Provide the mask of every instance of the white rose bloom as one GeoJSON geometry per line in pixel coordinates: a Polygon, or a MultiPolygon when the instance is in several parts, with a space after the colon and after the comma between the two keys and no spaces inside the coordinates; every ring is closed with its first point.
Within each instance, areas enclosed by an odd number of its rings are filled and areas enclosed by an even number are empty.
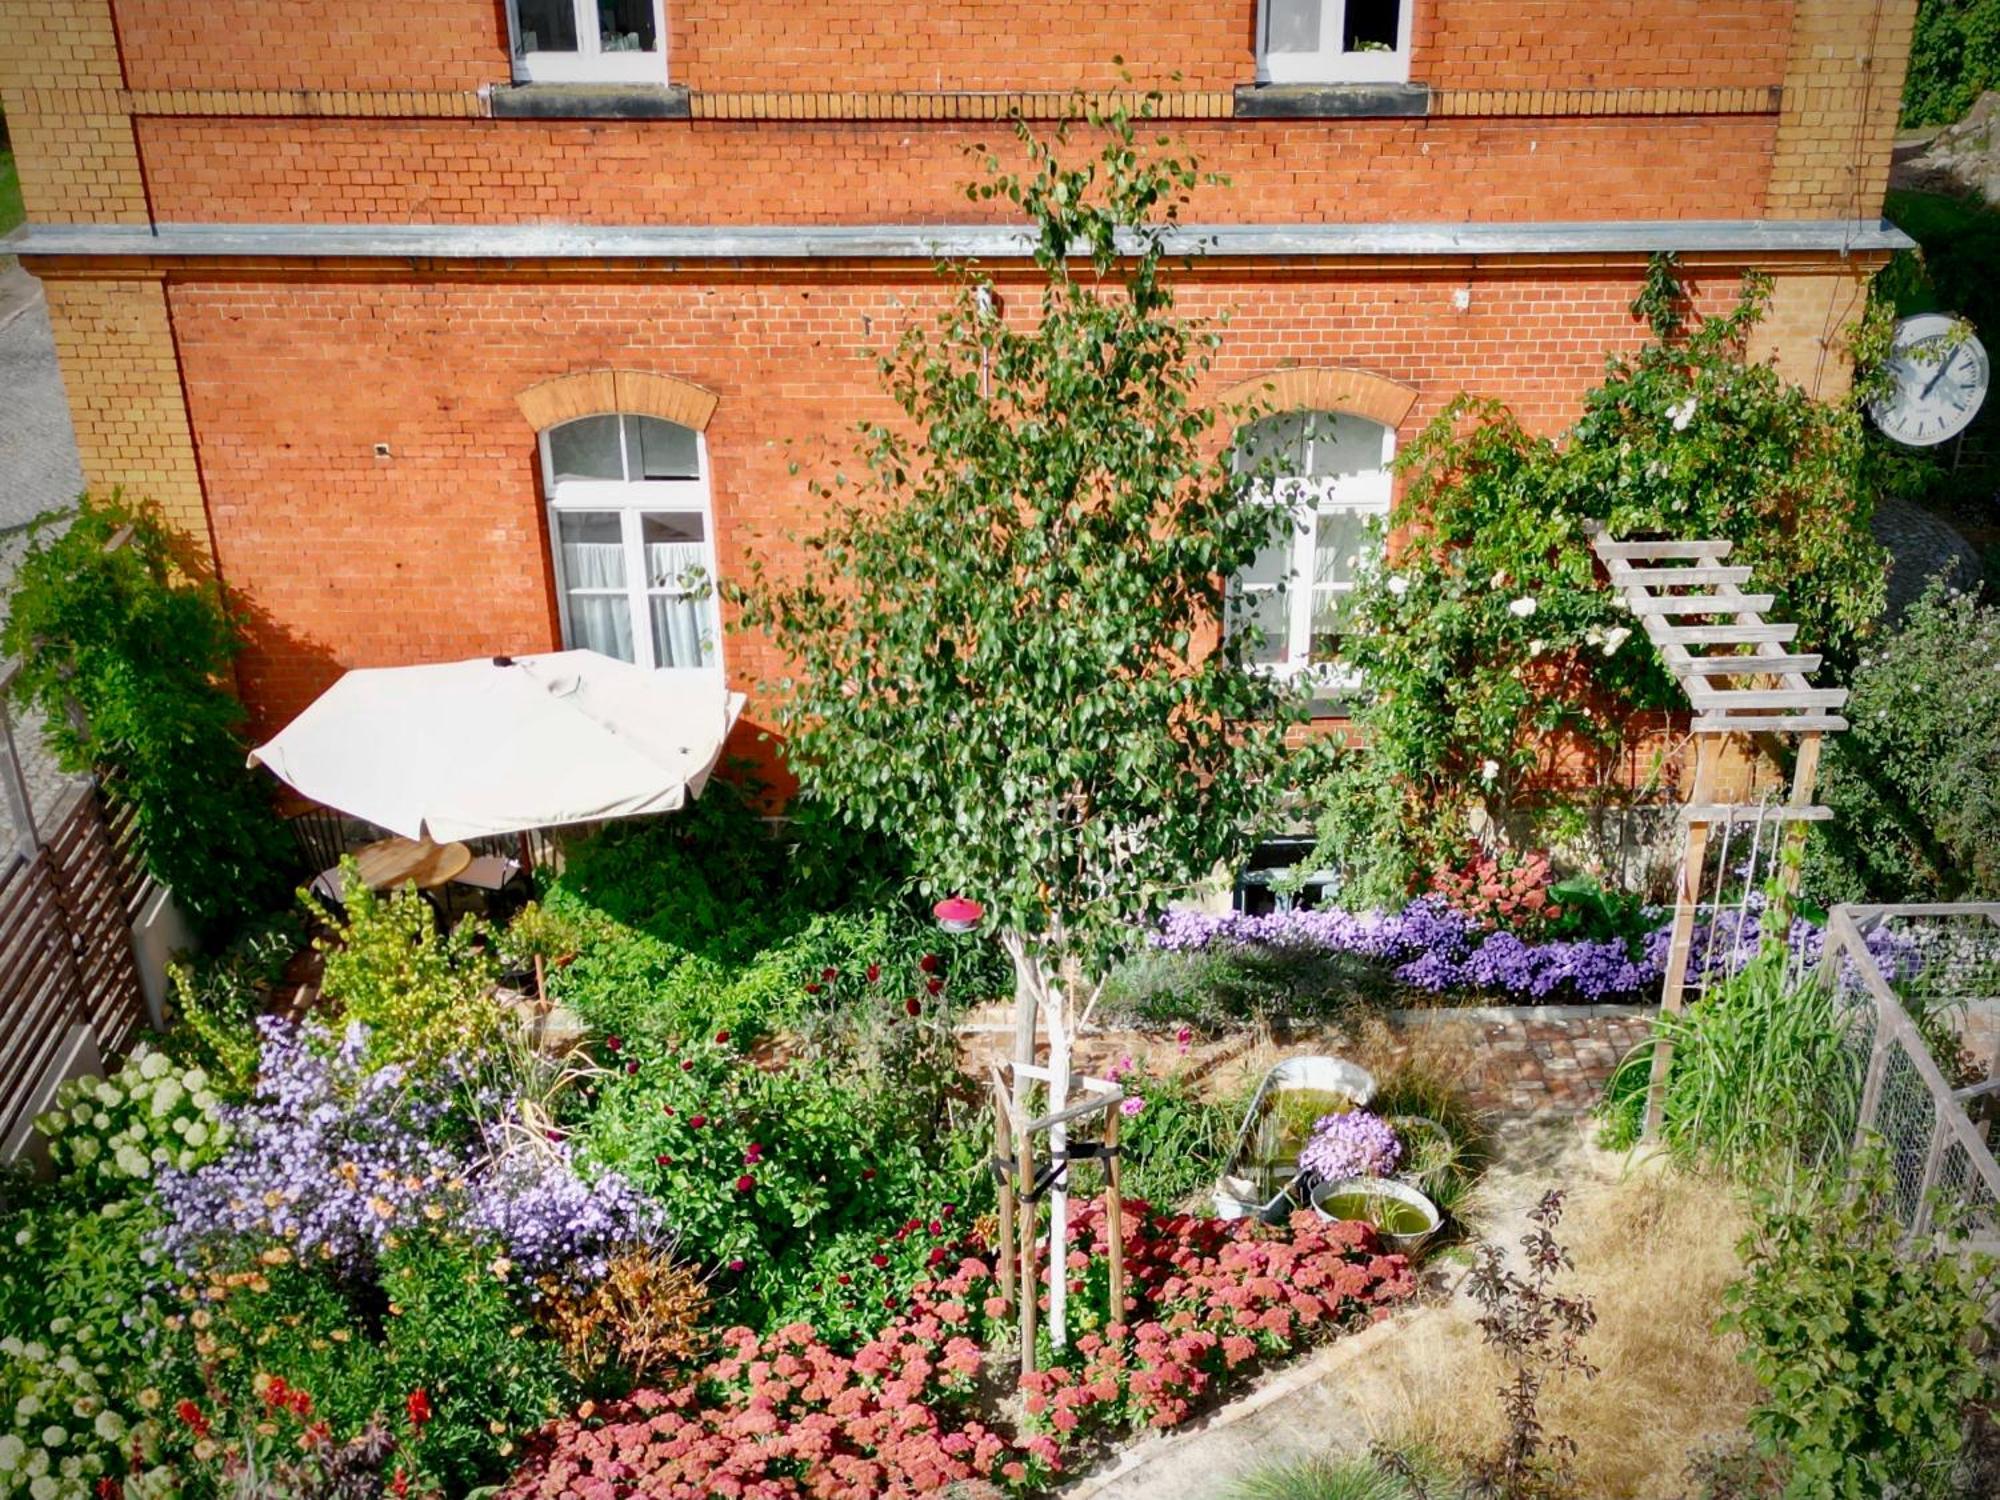
{"type": "Polygon", "coordinates": [[[1530,656],[1539,656],[1545,650],[1546,642],[1540,638],[1535,638],[1529,644],[1530,656]]]}
{"type": "Polygon", "coordinates": [[[1500,768],[1498,762],[1492,759],[1487,759],[1482,763],[1481,774],[1483,780],[1490,782],[1497,778],[1500,768]]]}
{"type": "Polygon", "coordinates": [[[1697,398],[1691,394],[1684,402],[1674,404],[1667,408],[1667,414],[1670,418],[1675,431],[1685,431],[1697,411],[1697,398]]]}
{"type": "Polygon", "coordinates": [[[1523,596],[1512,601],[1508,606],[1509,612],[1518,618],[1525,619],[1534,615],[1538,607],[1537,601],[1531,596],[1523,596]]]}
{"type": "Polygon", "coordinates": [[[1622,645],[1631,636],[1631,629],[1621,626],[1613,629],[1604,635],[1603,654],[1608,657],[1616,653],[1622,645]]]}
{"type": "Polygon", "coordinates": [[[1393,596],[1400,597],[1406,594],[1410,586],[1409,580],[1401,575],[1393,575],[1387,580],[1386,587],[1393,596]]]}

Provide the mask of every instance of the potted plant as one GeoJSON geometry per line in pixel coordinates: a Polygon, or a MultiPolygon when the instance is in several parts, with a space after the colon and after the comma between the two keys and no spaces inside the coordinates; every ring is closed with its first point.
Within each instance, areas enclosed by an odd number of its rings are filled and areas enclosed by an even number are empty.
{"type": "Polygon", "coordinates": [[[1274,1221],[1305,1202],[1303,1193],[1294,1201],[1291,1184],[1298,1174],[1300,1154],[1320,1120],[1357,1109],[1374,1096],[1374,1079],[1366,1070],[1345,1060],[1323,1056],[1289,1058],[1268,1070],[1249,1106],[1235,1149],[1213,1196],[1219,1218],[1231,1219],[1255,1215],[1274,1221]]]}
{"type": "Polygon", "coordinates": [[[1310,1202],[1321,1217],[1331,1220],[1359,1220],[1374,1226],[1388,1250],[1413,1256],[1440,1227],[1441,1216],[1435,1204],[1421,1190],[1408,1182],[1392,1178],[1351,1177],[1322,1182],[1313,1189],[1310,1202]]]}

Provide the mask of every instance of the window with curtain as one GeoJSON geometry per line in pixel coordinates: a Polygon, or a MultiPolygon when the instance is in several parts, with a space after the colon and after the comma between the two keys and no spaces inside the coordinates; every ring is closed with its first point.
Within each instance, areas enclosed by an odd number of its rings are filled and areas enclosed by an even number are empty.
{"type": "Polygon", "coordinates": [[[542,449],[566,645],[661,669],[713,670],[721,664],[709,493],[700,434],[689,428],[648,416],[614,414],[580,418],[543,433],[542,449]]]}
{"type": "Polygon", "coordinates": [[[516,79],[532,82],[593,82],[666,83],[663,0],[508,0],[516,79]]]}
{"type": "Polygon", "coordinates": [[[1261,0],[1258,67],[1260,83],[1400,83],[1409,81],[1412,0],[1261,0]]]}
{"type": "Polygon", "coordinates": [[[1274,671],[1313,671],[1332,688],[1354,685],[1338,668],[1342,633],[1360,566],[1370,546],[1369,519],[1388,512],[1394,432],[1385,426],[1346,413],[1299,411],[1270,415],[1239,433],[1233,459],[1239,472],[1272,502],[1290,507],[1294,524],[1271,542],[1233,582],[1229,629],[1256,628],[1262,635],[1254,659],[1274,671]]]}

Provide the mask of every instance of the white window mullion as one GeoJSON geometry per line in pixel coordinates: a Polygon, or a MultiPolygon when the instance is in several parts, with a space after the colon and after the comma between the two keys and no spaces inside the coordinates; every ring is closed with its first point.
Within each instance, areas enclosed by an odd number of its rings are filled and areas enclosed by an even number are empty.
{"type": "Polygon", "coordinates": [[[1289,635],[1286,654],[1286,664],[1293,669],[1303,669],[1309,662],[1310,631],[1314,545],[1314,519],[1317,505],[1310,505],[1295,519],[1291,577],[1289,582],[1288,609],[1289,635]]]}
{"type": "Polygon", "coordinates": [[[622,532],[626,558],[627,604],[631,616],[635,659],[639,665],[651,668],[659,667],[658,645],[653,638],[645,555],[641,537],[641,510],[627,507],[621,514],[622,532]]]}

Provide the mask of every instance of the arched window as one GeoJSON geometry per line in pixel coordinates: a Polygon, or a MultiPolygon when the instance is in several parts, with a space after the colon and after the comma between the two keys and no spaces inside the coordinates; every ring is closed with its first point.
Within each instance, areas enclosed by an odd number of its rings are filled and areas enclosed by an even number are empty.
{"type": "Polygon", "coordinates": [[[703,435],[694,429],[647,415],[613,414],[583,417],[546,429],[540,439],[565,643],[643,665],[672,670],[719,670],[721,662],[710,495],[703,435]]]}
{"type": "Polygon", "coordinates": [[[1256,658],[1276,672],[1316,669],[1329,686],[1352,686],[1334,667],[1358,568],[1370,541],[1366,528],[1370,517],[1386,515],[1390,501],[1389,463],[1394,454],[1394,429],[1355,415],[1320,410],[1279,413],[1249,425],[1238,437],[1234,462],[1271,500],[1292,506],[1296,525],[1269,545],[1235,581],[1232,629],[1252,620],[1264,633],[1256,658]]]}

